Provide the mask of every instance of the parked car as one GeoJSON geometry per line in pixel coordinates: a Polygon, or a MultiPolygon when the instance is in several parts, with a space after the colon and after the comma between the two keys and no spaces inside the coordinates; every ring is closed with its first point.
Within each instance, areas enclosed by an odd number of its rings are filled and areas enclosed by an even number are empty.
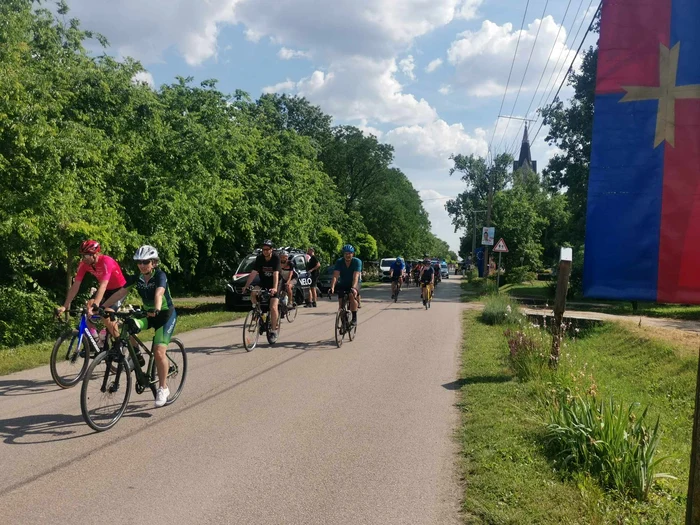
{"type": "Polygon", "coordinates": [[[317,282],[317,286],[321,293],[325,294],[329,291],[334,271],[334,266],[330,265],[322,269],[317,282]]]}
{"type": "Polygon", "coordinates": [[[390,267],[396,260],[396,258],[384,258],[386,259],[381,259],[380,264],[380,277],[382,281],[390,281],[390,267]]]}
{"type": "Polygon", "coordinates": [[[440,263],[441,273],[441,277],[444,278],[449,279],[449,271],[447,263],[444,261],[440,263]]]}
{"type": "MultiPolygon", "coordinates": [[[[258,249],[244,258],[240,263],[231,281],[226,285],[225,296],[225,302],[227,310],[234,310],[240,308],[248,308],[250,305],[250,290],[246,290],[245,295],[242,290],[253,268],[256,257],[261,253],[258,249]]],[[[294,291],[295,301],[298,305],[304,303],[311,283],[311,279],[306,269],[306,258],[304,253],[300,250],[285,248],[290,254],[290,256],[300,276],[294,291]]],[[[251,284],[253,286],[260,282],[257,276],[251,284]]]]}

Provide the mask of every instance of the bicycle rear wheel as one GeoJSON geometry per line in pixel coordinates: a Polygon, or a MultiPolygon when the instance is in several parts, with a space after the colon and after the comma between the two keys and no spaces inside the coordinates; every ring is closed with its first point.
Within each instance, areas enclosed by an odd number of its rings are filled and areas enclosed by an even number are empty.
{"type": "Polygon", "coordinates": [[[75,385],[83,378],[88,367],[91,349],[87,336],[83,337],[79,346],[79,334],[77,329],[60,336],[54,344],[50,358],[50,369],[51,375],[56,384],[62,388],[69,388],[75,385]]]}
{"type": "Polygon", "coordinates": [[[259,314],[257,310],[253,309],[247,314],[243,327],[243,344],[247,352],[252,351],[257,346],[260,334],[259,325],[259,314]]]}
{"type": "Polygon", "coordinates": [[[187,357],[184,345],[178,338],[172,338],[166,349],[166,354],[168,361],[168,367],[167,384],[170,394],[166,405],[172,404],[179,396],[184,386],[187,373],[187,357]]]}
{"type": "Polygon", "coordinates": [[[81,395],[81,412],[87,424],[97,432],[107,430],[116,424],[126,410],[130,396],[132,384],[132,378],[125,359],[118,358],[110,352],[102,352],[97,356],[88,369],[82,384],[81,395]]]}
{"type": "Polygon", "coordinates": [[[298,307],[294,306],[294,308],[290,308],[288,305],[285,317],[289,323],[293,323],[296,318],[298,311],[298,307]]]}
{"type": "Polygon", "coordinates": [[[342,346],[345,333],[344,318],[344,310],[340,309],[336,314],[335,327],[335,339],[337,347],[339,348],[342,346]]]}
{"type": "Polygon", "coordinates": [[[354,340],[357,328],[357,325],[352,325],[352,314],[350,311],[346,311],[346,322],[345,324],[347,332],[348,338],[351,342],[354,340]]]}

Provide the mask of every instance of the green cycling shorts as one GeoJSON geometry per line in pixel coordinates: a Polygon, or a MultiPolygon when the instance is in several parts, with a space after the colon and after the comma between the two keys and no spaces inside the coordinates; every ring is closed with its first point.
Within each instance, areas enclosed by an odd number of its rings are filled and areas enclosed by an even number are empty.
{"type": "Polygon", "coordinates": [[[174,333],[177,320],[177,314],[174,308],[171,310],[162,310],[159,314],[154,317],[148,317],[134,320],[141,330],[154,328],[155,332],[153,339],[153,346],[160,345],[168,345],[174,333]]]}

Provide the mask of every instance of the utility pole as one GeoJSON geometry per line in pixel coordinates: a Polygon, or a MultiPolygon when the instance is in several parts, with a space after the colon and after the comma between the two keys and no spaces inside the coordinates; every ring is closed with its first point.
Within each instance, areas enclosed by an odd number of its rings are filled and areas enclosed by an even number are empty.
{"type": "MultiPolygon", "coordinates": [[[[491,218],[493,198],[493,170],[494,172],[493,165],[488,175],[489,181],[489,188],[487,206],[486,226],[489,227],[491,226],[491,218]]],[[[484,245],[484,276],[488,278],[490,269],[489,260],[489,249],[488,245],[484,245]]]]}
{"type": "Polygon", "coordinates": [[[487,210],[472,210],[473,219],[473,223],[472,248],[471,252],[473,260],[475,260],[476,242],[476,235],[478,227],[477,226],[477,218],[476,220],[477,213],[485,213],[487,210]]]}

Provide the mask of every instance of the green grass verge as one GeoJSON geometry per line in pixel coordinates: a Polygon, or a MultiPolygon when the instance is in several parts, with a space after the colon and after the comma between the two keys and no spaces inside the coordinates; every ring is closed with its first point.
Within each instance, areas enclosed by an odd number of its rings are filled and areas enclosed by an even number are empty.
{"type": "MultiPolygon", "coordinates": [[[[178,302],[176,305],[178,313],[178,320],[175,334],[181,334],[193,330],[222,323],[245,316],[247,312],[230,312],[224,311],[224,305],[215,303],[203,303],[189,304],[185,302],[178,302]]],[[[54,341],[49,341],[35,344],[6,349],[0,349],[0,375],[3,375],[48,364],[54,341]]],[[[143,332],[139,337],[144,341],[149,341],[152,337],[153,330],[143,332]]]]}
{"type": "Polygon", "coordinates": [[[662,435],[659,455],[669,457],[660,470],[676,476],[678,480],[662,480],[647,503],[637,502],[606,494],[589,478],[582,475],[571,478],[561,474],[546,453],[543,443],[545,413],[536,394],[549,388],[543,380],[520,383],[515,380],[506,360],[508,350],[502,326],[488,326],[481,323],[477,312],[465,312],[463,357],[460,380],[461,391],[459,405],[463,416],[459,434],[462,450],[463,477],[466,485],[463,507],[467,523],[510,524],[642,524],[683,523],[692,427],[696,358],[684,358],[664,343],[639,337],[615,323],[590,330],[586,337],[567,342],[564,352],[562,370],[584,369],[594,376],[601,398],[612,394],[618,402],[639,401],[642,406],[651,405],[651,419],[661,416],[662,435]]]}
{"type": "Polygon", "coordinates": [[[508,284],[501,286],[500,291],[502,293],[517,297],[524,297],[547,300],[553,298],[552,289],[549,282],[545,281],[532,281],[528,282],[515,284],[508,284]]]}

